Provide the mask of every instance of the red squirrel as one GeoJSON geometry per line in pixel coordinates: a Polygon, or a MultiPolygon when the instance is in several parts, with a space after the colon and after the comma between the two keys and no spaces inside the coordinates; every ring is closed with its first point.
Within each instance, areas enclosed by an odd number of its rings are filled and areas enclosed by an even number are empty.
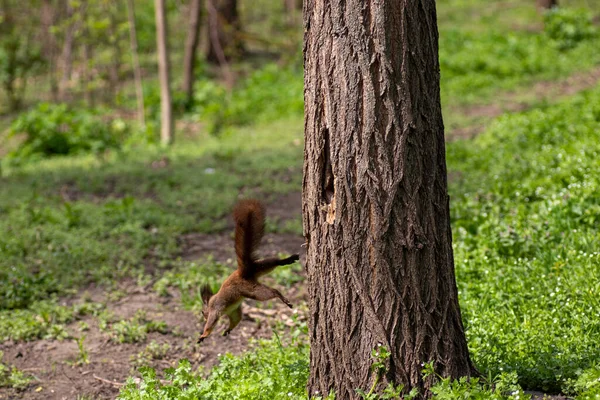
{"type": "Polygon", "coordinates": [[[257,259],[255,253],[264,234],[265,218],[265,208],[258,200],[249,199],[239,201],[234,208],[233,217],[236,225],[235,230],[235,250],[237,257],[238,268],[225,280],[217,293],[213,295],[210,287],[204,286],[201,293],[204,306],[202,312],[206,321],[203,333],[198,340],[200,344],[207,336],[209,336],[220,317],[225,314],[229,317],[229,326],[223,335],[228,335],[238,324],[242,318],[241,304],[243,299],[247,298],[262,301],[278,298],[285,303],[288,307],[292,308],[291,302],[277,290],[258,282],[259,277],[268,273],[278,266],[290,264],[300,259],[298,253],[283,259],[275,258],[257,259]]]}

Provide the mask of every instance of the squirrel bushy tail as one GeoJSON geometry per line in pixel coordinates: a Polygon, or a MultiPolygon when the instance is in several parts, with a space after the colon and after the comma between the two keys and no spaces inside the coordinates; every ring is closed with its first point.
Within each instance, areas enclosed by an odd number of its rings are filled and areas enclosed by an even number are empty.
{"type": "Polygon", "coordinates": [[[238,202],[233,211],[233,217],[236,225],[235,230],[235,251],[237,256],[238,268],[242,276],[248,278],[252,278],[255,271],[253,265],[257,259],[256,252],[264,234],[265,220],[265,208],[258,200],[252,199],[246,199],[238,202]]]}

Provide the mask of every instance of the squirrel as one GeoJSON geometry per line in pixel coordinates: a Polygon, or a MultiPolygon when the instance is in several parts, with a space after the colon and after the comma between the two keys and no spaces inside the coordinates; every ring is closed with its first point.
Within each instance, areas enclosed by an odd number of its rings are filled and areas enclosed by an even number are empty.
{"type": "Polygon", "coordinates": [[[209,336],[220,317],[225,314],[229,317],[229,326],[222,336],[227,336],[238,324],[242,318],[241,303],[244,298],[248,298],[261,301],[278,298],[289,307],[293,308],[291,302],[277,290],[258,282],[258,278],[270,272],[278,266],[291,264],[299,259],[299,254],[294,254],[284,259],[274,258],[257,259],[255,252],[264,234],[265,218],[265,208],[258,200],[252,199],[238,201],[233,211],[233,217],[235,224],[235,249],[238,267],[223,283],[217,293],[213,295],[209,286],[205,285],[200,292],[204,306],[202,312],[206,322],[203,333],[198,340],[199,344],[208,336],[209,336]]]}

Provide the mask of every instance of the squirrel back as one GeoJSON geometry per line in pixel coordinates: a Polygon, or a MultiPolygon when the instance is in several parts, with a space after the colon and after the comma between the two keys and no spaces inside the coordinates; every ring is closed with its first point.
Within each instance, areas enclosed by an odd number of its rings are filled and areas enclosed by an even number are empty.
{"type": "Polygon", "coordinates": [[[236,225],[235,230],[235,251],[237,256],[238,268],[242,276],[252,275],[254,271],[253,265],[257,258],[255,253],[259,245],[264,234],[265,218],[265,211],[264,207],[258,200],[252,199],[245,199],[238,202],[234,208],[233,213],[233,217],[236,225]]]}

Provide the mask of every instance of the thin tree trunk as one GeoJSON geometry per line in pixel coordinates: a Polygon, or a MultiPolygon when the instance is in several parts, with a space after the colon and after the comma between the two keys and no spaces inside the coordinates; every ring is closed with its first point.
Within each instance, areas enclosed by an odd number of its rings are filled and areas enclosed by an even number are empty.
{"type": "Polygon", "coordinates": [[[167,30],[165,4],[165,0],[155,0],[157,36],[158,59],[159,69],[159,76],[161,91],[161,144],[166,145],[173,143],[174,124],[172,116],[172,110],[170,86],[170,67],[167,40],[167,30]]]}
{"type": "Polygon", "coordinates": [[[537,0],[537,5],[540,10],[547,10],[558,6],[558,0],[537,0]]]}
{"type": "Polygon", "coordinates": [[[452,253],[443,125],[440,102],[437,20],[434,0],[422,0],[417,4],[408,0],[307,0],[304,13],[305,119],[305,152],[303,198],[303,223],[307,244],[307,268],[310,314],[309,328],[311,345],[309,395],[327,395],[332,389],[340,399],[357,398],[356,388],[368,389],[375,383],[379,391],[389,383],[404,384],[406,393],[416,387],[425,398],[434,377],[422,380],[423,362],[432,362],[437,373],[454,378],[476,374],[469,356],[460,313],[452,253]],[[380,378],[371,369],[371,351],[381,345],[392,353],[380,378]]]}
{"type": "MultiPolygon", "coordinates": [[[[298,12],[298,8],[297,5],[298,1],[296,0],[284,0],[284,11],[286,15],[286,21],[287,25],[292,26],[294,25],[297,19],[298,12]]],[[[300,1],[300,12],[301,10],[301,5],[302,3],[300,1]]]]}
{"type": "Polygon", "coordinates": [[[134,3],[133,0],[127,0],[127,8],[129,25],[130,39],[130,43],[133,65],[136,94],[138,118],[139,122],[144,129],[145,127],[145,112],[143,92],[143,86],[141,70],[138,55],[137,35],[136,32],[134,3]]]}
{"type": "Polygon", "coordinates": [[[83,59],[82,82],[84,92],[83,94],[86,102],[90,107],[94,106],[94,96],[92,84],[93,76],[93,70],[92,66],[93,62],[93,49],[90,43],[91,41],[90,33],[88,25],[88,9],[89,5],[88,0],[82,0],[81,2],[80,9],[82,33],[80,37],[82,44],[83,59]]]}
{"type": "Polygon", "coordinates": [[[91,82],[92,82],[92,49],[88,42],[89,38],[86,30],[83,37],[84,42],[83,45],[83,61],[82,84],[84,92],[84,98],[87,104],[92,108],[94,104],[94,99],[91,82]]]}
{"type": "Polygon", "coordinates": [[[111,42],[113,50],[112,58],[112,62],[110,66],[109,75],[110,79],[109,79],[112,98],[113,102],[118,93],[119,80],[119,70],[121,63],[121,52],[118,28],[117,12],[118,12],[120,2],[116,0],[114,5],[116,9],[113,13],[110,6],[106,6],[106,12],[109,13],[110,22],[109,29],[109,33],[111,37],[111,42]]]}
{"type": "MultiPolygon", "coordinates": [[[[49,66],[48,73],[52,100],[56,102],[58,98],[59,91],[56,77],[57,65],[57,47],[56,38],[51,28],[56,24],[56,21],[60,19],[59,16],[60,11],[54,9],[53,5],[51,0],[43,0],[42,4],[41,19],[43,30],[43,36],[42,41],[44,44],[44,57],[47,61],[49,66]]],[[[60,9],[60,5],[56,8],[60,9]]]]}
{"type": "Polygon", "coordinates": [[[224,75],[227,87],[231,89],[234,85],[234,77],[229,64],[228,60],[221,42],[222,38],[220,34],[220,29],[217,22],[218,18],[218,11],[215,7],[213,0],[207,0],[207,6],[209,18],[208,19],[209,48],[216,58],[224,75]]]}
{"type": "Polygon", "coordinates": [[[187,37],[185,47],[183,86],[183,90],[186,95],[186,103],[191,104],[193,97],[193,92],[194,74],[199,38],[201,14],[201,0],[191,0],[189,11],[190,18],[187,37]]]}
{"type": "Polygon", "coordinates": [[[238,13],[237,0],[207,0],[208,17],[210,36],[206,59],[210,63],[223,65],[221,52],[222,52],[228,61],[239,57],[244,51],[244,47],[239,37],[240,27],[240,22],[238,13]]]}
{"type": "Polygon", "coordinates": [[[68,87],[72,76],[73,54],[74,37],[75,33],[76,25],[72,20],[73,13],[74,11],[69,0],[66,3],[66,17],[69,21],[69,24],[66,28],[65,36],[62,53],[62,72],[63,72],[59,86],[60,96],[64,99],[68,87]]]}

